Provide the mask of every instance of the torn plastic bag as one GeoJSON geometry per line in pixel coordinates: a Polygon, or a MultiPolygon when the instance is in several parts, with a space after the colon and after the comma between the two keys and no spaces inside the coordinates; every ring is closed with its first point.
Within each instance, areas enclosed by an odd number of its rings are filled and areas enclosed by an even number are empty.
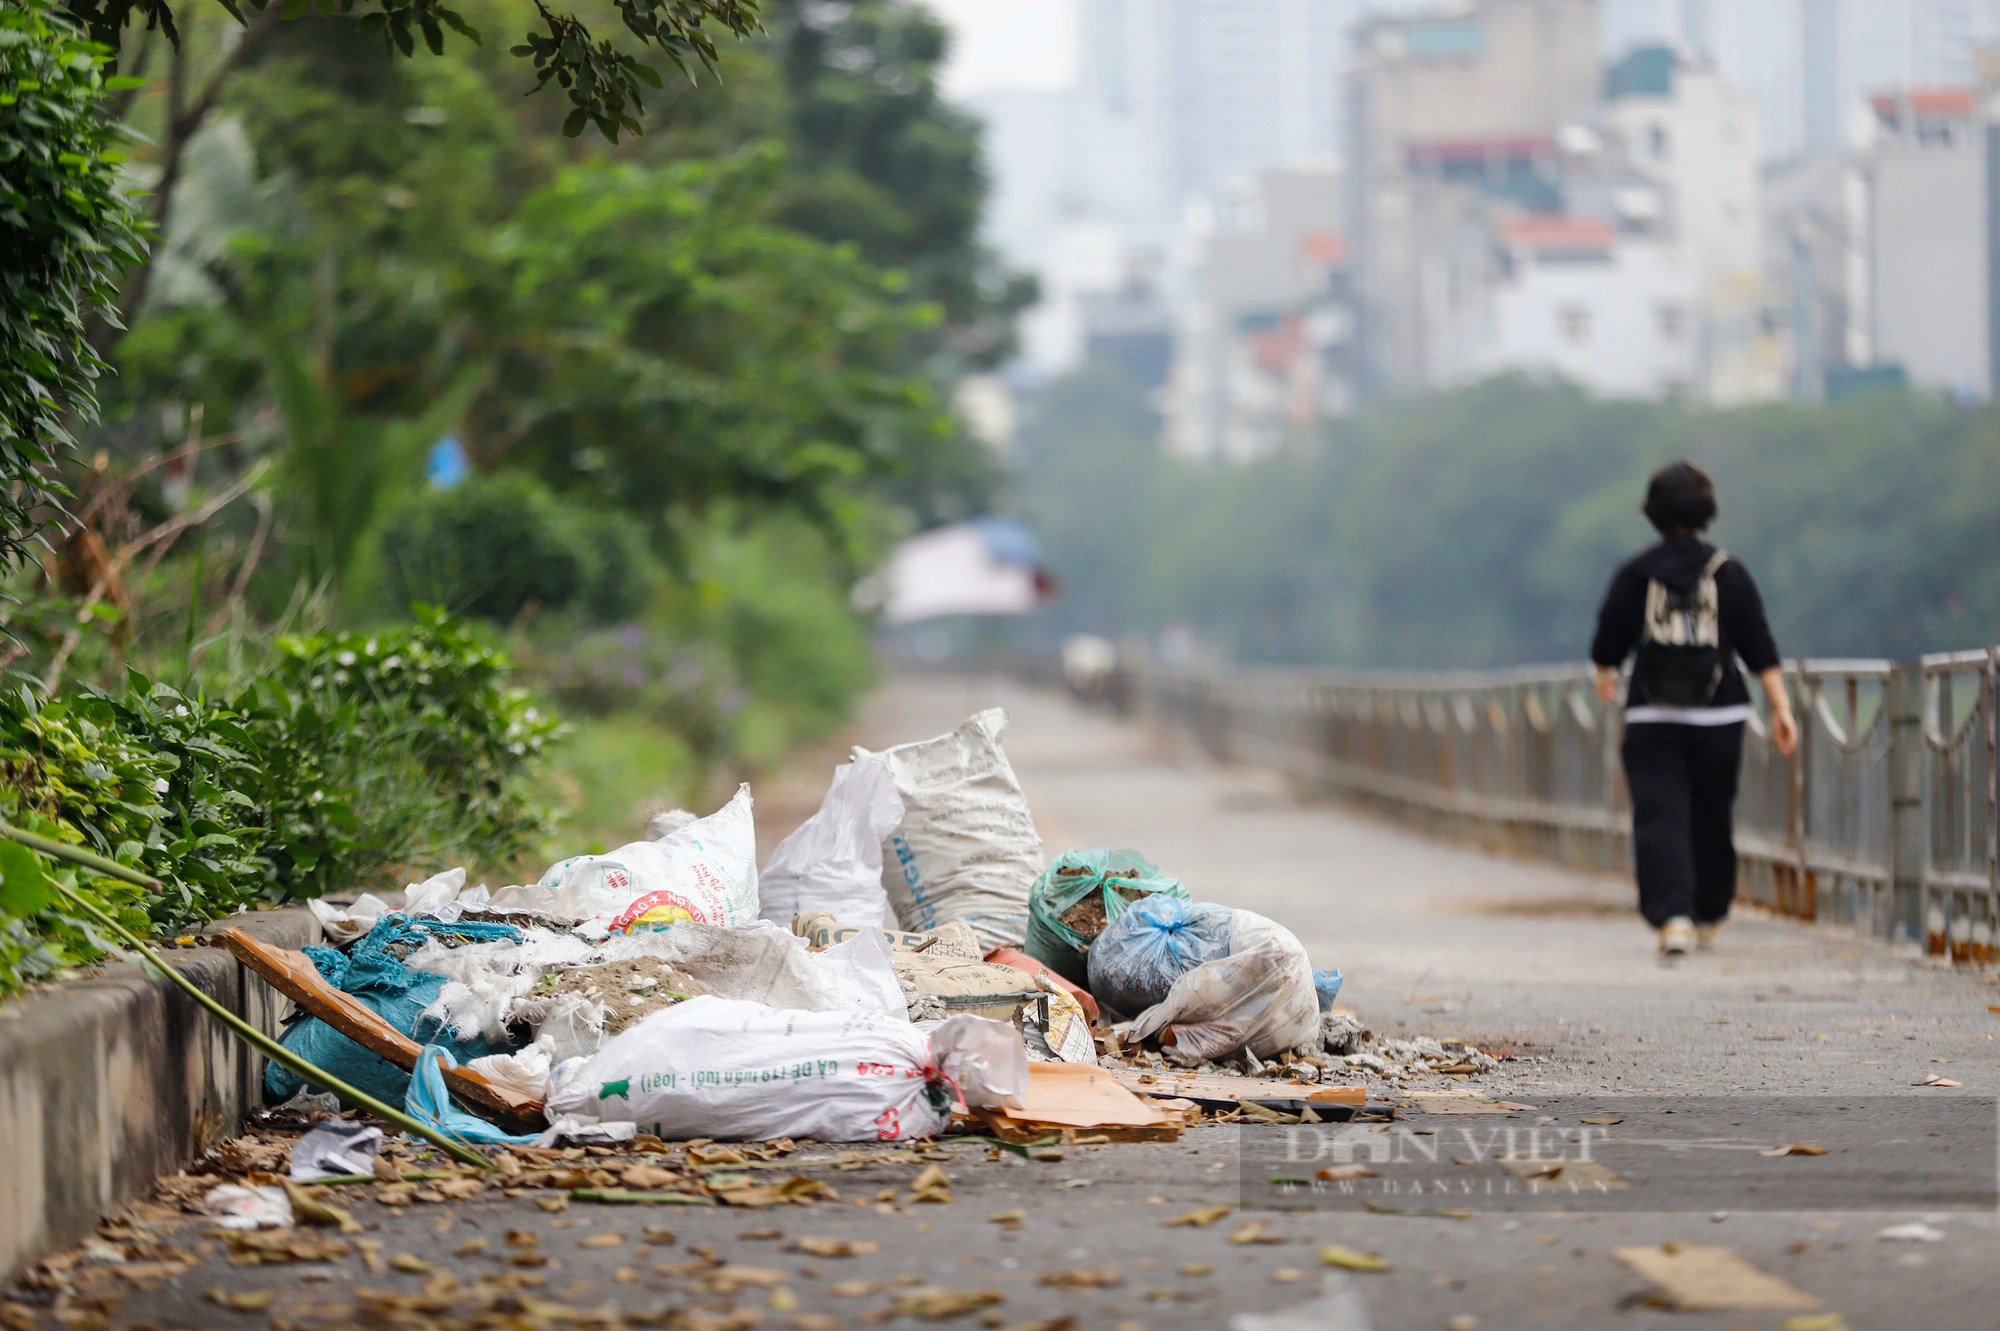
{"type": "Polygon", "coordinates": [[[456,921],[465,909],[486,904],[488,895],[483,885],[468,892],[464,887],[466,872],[462,866],[443,871],[422,882],[405,885],[402,906],[396,907],[372,893],[365,893],[343,908],[315,898],[307,904],[328,940],[338,946],[346,946],[367,933],[385,915],[397,910],[410,915],[456,921]]]}
{"type": "Polygon", "coordinates": [[[405,1110],[410,1116],[463,1142],[478,1143],[528,1144],[537,1140],[538,1134],[511,1135],[492,1124],[458,1107],[450,1098],[444,1079],[444,1071],[459,1064],[448,1049],[433,1045],[420,1050],[405,1100],[405,1110]]]}
{"type": "Polygon", "coordinates": [[[491,896],[494,907],[536,910],[572,920],[596,921],[614,934],[667,929],[686,921],[722,926],[743,925],[758,918],[758,890],[752,798],[746,782],[718,812],[675,829],[662,839],[633,842],[602,855],[575,856],[550,866],[534,889],[505,888],[491,896]]]}
{"type": "Polygon", "coordinates": [[[269,1185],[247,1186],[224,1184],[212,1188],[195,1206],[198,1211],[217,1218],[218,1228],[237,1230],[253,1230],[261,1228],[290,1228],[294,1222],[293,1209],[288,1195],[281,1187],[269,1185]]]}
{"type": "Polygon", "coordinates": [[[940,1135],[949,1123],[954,1096],[921,1034],[905,1020],[866,1012],[805,1012],[701,995],[660,1011],[611,1039],[590,1059],[559,1064],[547,1105],[549,1113],[602,1121],[635,1121],[644,1130],[669,1140],[703,1137],[730,1141],[809,1137],[822,1142],[902,1140],[940,1135]]]}
{"type": "Polygon", "coordinates": [[[1019,1108],[1025,1105],[1029,1078],[1028,1058],[1020,1033],[1005,1023],[963,1013],[946,1019],[928,1035],[932,1061],[955,1085],[969,1108],[1019,1108]]]}
{"type": "Polygon", "coordinates": [[[1185,901],[1157,894],[1138,901],[1101,932],[1088,952],[1089,988],[1105,1006],[1122,1015],[1136,1014],[1164,1000],[1175,982],[1193,968],[1230,953],[1236,913],[1223,906],[1185,901]]]}
{"type": "MultiPolygon", "coordinates": [[[[519,940],[521,932],[506,924],[433,921],[394,913],[385,916],[346,953],[323,947],[307,947],[304,952],[328,983],[356,997],[398,1030],[418,1041],[447,1044],[455,1058],[470,1059],[505,1049],[474,1032],[469,1038],[449,1039],[437,1020],[425,1018],[425,1010],[437,1001],[445,980],[410,968],[403,961],[439,932],[478,941],[519,940]]],[[[406,1072],[314,1017],[301,1015],[284,1029],[279,1042],[326,1072],[371,1095],[395,1103],[404,1097],[411,1077],[406,1072]]],[[[304,1083],[286,1068],[270,1062],[265,1069],[266,1094],[279,1101],[291,1098],[304,1083]]]]}
{"type": "Polygon", "coordinates": [[[886,763],[878,755],[865,755],[837,767],[820,809],[774,849],[760,876],[759,891],[762,918],[787,928],[800,913],[824,911],[841,920],[879,926],[888,916],[887,898],[882,885],[883,866],[882,843],[903,820],[903,805],[886,763]]]}
{"type": "MultiPolygon", "coordinates": [[[[949,920],[965,920],[976,929],[983,949],[1021,944],[1026,933],[1028,892],[1044,865],[1043,846],[1021,786],[998,741],[1007,724],[1006,712],[996,708],[980,712],[946,735],[885,750],[879,756],[894,778],[904,809],[902,821],[884,843],[882,885],[903,929],[929,930],[949,920]]],[[[856,748],[857,761],[869,752],[856,748]]]]}
{"type": "Polygon", "coordinates": [[[1174,982],[1164,1000],[1140,1013],[1128,1028],[1133,1043],[1158,1033],[1179,1055],[1191,1061],[1221,1059],[1245,1047],[1262,1059],[1281,1050],[1313,1045],[1320,1019],[1312,971],[1303,947],[1288,929],[1252,912],[1237,910],[1235,915],[1229,954],[1193,968],[1174,982]]]}
{"type": "Polygon", "coordinates": [[[540,1101],[546,1097],[549,1078],[553,1065],[553,1041],[539,1041],[514,1053],[493,1054],[468,1061],[465,1066],[481,1075],[488,1083],[511,1092],[525,1099],[540,1101]]]}
{"type": "Polygon", "coordinates": [[[1025,951],[1076,984],[1088,984],[1087,955],[1095,939],[1139,899],[1154,894],[1187,901],[1189,893],[1180,881],[1162,875],[1153,863],[1133,849],[1073,850],[1063,853],[1038,877],[1029,895],[1025,951]]]}
{"type": "Polygon", "coordinates": [[[289,1177],[295,1182],[308,1182],[331,1177],[374,1174],[375,1159],[384,1136],[380,1127],[342,1120],[318,1124],[300,1137],[291,1150],[289,1177]]]}
{"type": "Polygon", "coordinates": [[[1328,1011],[1336,999],[1343,983],[1343,976],[1339,970],[1329,968],[1315,971],[1313,976],[1319,1008],[1322,1013],[1328,1011]]]}

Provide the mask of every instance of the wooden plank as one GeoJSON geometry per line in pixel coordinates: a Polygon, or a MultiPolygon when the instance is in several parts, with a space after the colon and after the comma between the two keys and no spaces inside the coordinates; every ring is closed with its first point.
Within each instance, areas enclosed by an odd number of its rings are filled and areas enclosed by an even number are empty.
{"type": "MultiPolygon", "coordinates": [[[[406,1071],[414,1071],[422,1047],[358,999],[328,984],[304,953],[272,946],[232,926],[212,935],[241,962],[300,1007],[359,1044],[406,1071]]],[[[450,1068],[443,1075],[448,1089],[462,1104],[512,1132],[539,1132],[546,1126],[543,1104],[492,1084],[470,1069],[450,1068]]]]}
{"type": "Polygon", "coordinates": [[[1366,1088],[1361,1086],[1330,1086],[1270,1078],[1228,1077],[1166,1071],[1146,1071],[1132,1067],[1106,1070],[1123,1086],[1140,1094],[1162,1098],[1182,1098],[1200,1101],[1302,1101],[1325,1104],[1360,1105],[1366,1102],[1366,1088]]]}

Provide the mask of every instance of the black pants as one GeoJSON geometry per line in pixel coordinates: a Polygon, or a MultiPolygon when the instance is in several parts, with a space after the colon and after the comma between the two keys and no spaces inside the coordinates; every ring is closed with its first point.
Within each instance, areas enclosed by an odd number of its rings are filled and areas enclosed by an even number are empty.
{"type": "Polygon", "coordinates": [[[1705,726],[1675,723],[1637,723],[1627,727],[1621,752],[1632,803],[1634,858],[1642,914],[1655,928],[1675,917],[1688,917],[1698,923],[1712,923],[1726,916],[1734,897],[1736,864],[1733,842],[1733,803],[1737,792],[1744,724],[1705,726]]]}

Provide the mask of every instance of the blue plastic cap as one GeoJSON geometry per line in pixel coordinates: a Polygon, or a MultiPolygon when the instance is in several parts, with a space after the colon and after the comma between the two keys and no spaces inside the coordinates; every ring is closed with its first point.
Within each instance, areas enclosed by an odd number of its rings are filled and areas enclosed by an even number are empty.
{"type": "Polygon", "coordinates": [[[1343,982],[1343,976],[1338,970],[1329,968],[1313,972],[1313,979],[1318,998],[1318,1007],[1321,1012],[1327,1011],[1335,1000],[1343,982]]]}

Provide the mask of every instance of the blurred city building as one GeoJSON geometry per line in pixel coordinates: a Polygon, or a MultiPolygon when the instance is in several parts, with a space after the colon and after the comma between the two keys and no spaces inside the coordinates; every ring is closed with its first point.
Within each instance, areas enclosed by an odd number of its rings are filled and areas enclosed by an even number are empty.
{"type": "Polygon", "coordinates": [[[1092,358],[1117,364],[1155,395],[1165,447],[1190,459],[1243,460],[1281,450],[1360,401],[1447,389],[1502,372],[1564,378],[1602,396],[1677,397],[1712,405],[1834,397],[1895,378],[1964,396],[1989,396],[2000,380],[2000,120],[1982,51],[2000,50],[2000,0],[1074,0],[1078,62],[1072,86],[975,97],[997,186],[988,235],[1010,260],[1041,275],[1044,301],[1023,320],[1023,356],[1005,383],[1030,387],[1092,358]]]}

